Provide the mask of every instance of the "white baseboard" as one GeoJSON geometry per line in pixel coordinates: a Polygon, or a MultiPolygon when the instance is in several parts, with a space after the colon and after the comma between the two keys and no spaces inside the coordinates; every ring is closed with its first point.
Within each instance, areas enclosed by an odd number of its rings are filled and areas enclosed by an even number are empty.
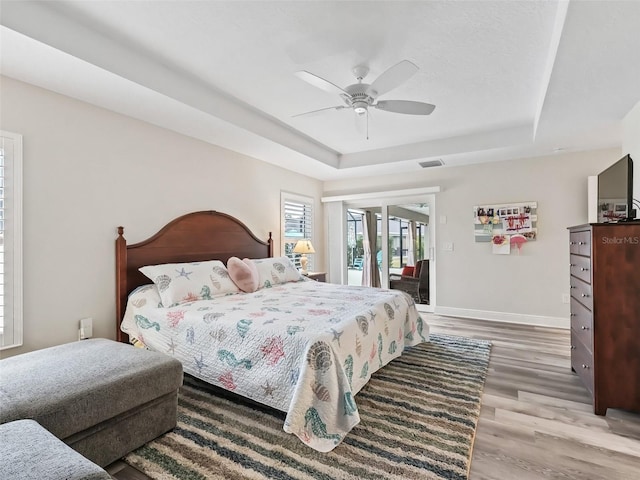
{"type": "Polygon", "coordinates": [[[420,304],[416,304],[416,309],[421,313],[434,313],[435,311],[433,306],[431,305],[420,304]]]}
{"type": "Polygon", "coordinates": [[[568,318],[533,315],[503,312],[499,312],[446,307],[437,306],[435,309],[435,314],[443,316],[450,316],[502,322],[523,324],[548,327],[566,329],[570,329],[570,322],[568,318]]]}

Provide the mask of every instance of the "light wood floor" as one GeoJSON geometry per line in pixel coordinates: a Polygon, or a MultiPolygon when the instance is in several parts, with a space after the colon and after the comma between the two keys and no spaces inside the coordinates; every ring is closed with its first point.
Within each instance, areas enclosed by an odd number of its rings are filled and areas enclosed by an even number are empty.
{"type": "MultiPolygon", "coordinates": [[[[493,344],[489,372],[484,390],[482,410],[476,436],[470,472],[470,480],[496,479],[505,480],[555,479],[606,480],[640,480],[640,415],[610,409],[604,418],[593,414],[588,393],[570,367],[569,331],[565,330],[476,320],[462,319],[423,314],[433,333],[444,333],[491,340],[493,344]]],[[[117,480],[143,480],[148,478],[120,461],[106,468],[117,480]]]]}

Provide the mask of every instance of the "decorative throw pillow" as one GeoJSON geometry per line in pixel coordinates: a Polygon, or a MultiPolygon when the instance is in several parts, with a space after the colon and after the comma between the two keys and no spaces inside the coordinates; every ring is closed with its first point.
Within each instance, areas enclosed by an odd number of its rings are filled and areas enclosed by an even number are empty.
{"type": "Polygon", "coordinates": [[[177,304],[200,300],[210,300],[214,296],[234,293],[238,293],[238,289],[231,279],[225,265],[220,261],[215,260],[203,262],[166,264],[140,267],[139,271],[152,280],[158,288],[163,305],[169,307],[177,304]]]}
{"type": "Polygon", "coordinates": [[[274,285],[304,280],[304,278],[296,268],[287,256],[258,259],[253,259],[258,271],[259,284],[258,288],[268,288],[274,285]]]}
{"type": "Polygon", "coordinates": [[[402,276],[406,276],[413,277],[415,268],[414,266],[404,266],[402,271],[401,274],[402,276]]]}
{"type": "Polygon", "coordinates": [[[227,263],[227,269],[232,280],[239,289],[248,293],[255,292],[258,288],[259,276],[257,268],[254,262],[247,258],[242,260],[237,257],[230,257],[227,263]]]}

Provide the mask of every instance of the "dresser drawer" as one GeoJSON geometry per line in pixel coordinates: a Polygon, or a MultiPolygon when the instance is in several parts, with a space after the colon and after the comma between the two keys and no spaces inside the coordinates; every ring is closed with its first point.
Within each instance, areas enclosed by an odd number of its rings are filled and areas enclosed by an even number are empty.
{"type": "Polygon", "coordinates": [[[578,279],[578,278],[571,276],[570,279],[570,287],[571,297],[573,297],[590,310],[593,310],[592,285],[578,279]]]}
{"type": "Polygon", "coordinates": [[[577,336],[575,331],[572,330],[571,335],[571,365],[593,397],[594,390],[593,385],[594,385],[593,362],[593,357],[591,353],[581,342],[577,336]]]}
{"type": "Polygon", "coordinates": [[[576,254],[590,256],[591,254],[591,247],[590,243],[591,239],[591,233],[590,229],[585,231],[570,232],[570,254],[576,254]]]}
{"type": "Polygon", "coordinates": [[[570,274],[590,284],[591,282],[591,259],[588,257],[584,257],[576,255],[570,255],[570,274]]]}
{"type": "Polygon", "coordinates": [[[593,319],[592,312],[585,307],[573,298],[571,300],[571,328],[576,334],[580,340],[588,349],[591,353],[593,350],[593,319]]]}

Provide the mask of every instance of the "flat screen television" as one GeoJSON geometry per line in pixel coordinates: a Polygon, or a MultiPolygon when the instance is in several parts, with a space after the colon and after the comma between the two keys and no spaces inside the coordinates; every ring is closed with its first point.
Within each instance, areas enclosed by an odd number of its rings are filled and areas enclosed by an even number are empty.
{"type": "Polygon", "coordinates": [[[598,175],[598,222],[606,223],[633,220],[635,217],[635,211],[633,207],[633,162],[630,155],[626,155],[598,175]]]}

